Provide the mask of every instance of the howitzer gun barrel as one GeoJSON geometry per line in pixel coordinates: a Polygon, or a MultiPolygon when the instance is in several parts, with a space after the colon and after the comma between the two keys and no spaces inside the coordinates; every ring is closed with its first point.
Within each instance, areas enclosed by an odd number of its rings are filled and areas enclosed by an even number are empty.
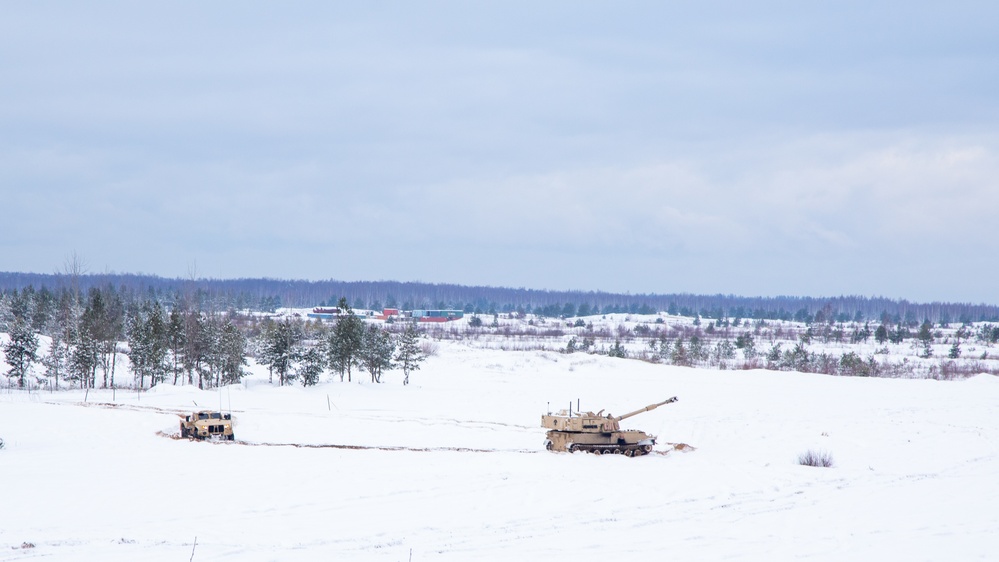
{"type": "Polygon", "coordinates": [[[653,410],[663,405],[675,402],[679,399],[675,396],[659,403],[653,404],[632,412],[619,416],[611,418],[618,421],[629,418],[642,413],[653,410]]]}

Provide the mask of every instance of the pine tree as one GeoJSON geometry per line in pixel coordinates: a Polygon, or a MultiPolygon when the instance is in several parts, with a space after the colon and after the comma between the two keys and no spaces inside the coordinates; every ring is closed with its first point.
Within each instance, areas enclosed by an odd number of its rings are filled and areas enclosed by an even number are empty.
{"type": "Polygon", "coordinates": [[[345,298],[341,298],[338,304],[341,314],[329,336],[326,348],[328,363],[332,371],[339,374],[342,382],[345,373],[349,383],[351,380],[351,368],[358,363],[364,335],[364,328],[363,321],[353,313],[345,298]]]}
{"type": "MultiPolygon", "coordinates": [[[[77,293],[64,289],[59,296],[58,304],[53,322],[55,326],[51,329],[53,333],[58,333],[58,339],[64,347],[60,353],[64,367],[62,373],[64,378],[70,374],[70,363],[73,351],[72,344],[79,339],[79,326],[82,310],[77,293]]],[[[56,388],[58,388],[58,380],[56,380],[56,388]]]]}
{"type": "Polygon", "coordinates": [[[226,319],[222,325],[221,332],[221,338],[219,343],[221,350],[221,364],[219,370],[221,379],[219,384],[235,384],[240,382],[247,372],[241,368],[249,364],[246,358],[246,337],[230,319],[226,319]]]}
{"type": "Polygon", "coordinates": [[[189,310],[184,315],[184,347],[182,361],[183,367],[188,376],[188,384],[194,384],[194,374],[198,374],[198,387],[203,389],[206,370],[206,363],[207,353],[210,342],[207,338],[208,332],[204,316],[199,311],[189,310]]]}
{"type": "Polygon", "coordinates": [[[184,351],[186,348],[186,338],[184,328],[184,316],[177,307],[171,310],[167,327],[167,347],[170,357],[171,372],[173,373],[173,384],[176,385],[180,374],[183,372],[184,356],[184,351]]]}
{"type": "Polygon", "coordinates": [[[880,324],[875,331],[874,336],[879,345],[883,345],[889,338],[888,330],[884,324],[880,324]]]}
{"type": "Polygon", "coordinates": [[[682,336],[677,339],[677,340],[673,348],[671,358],[672,364],[680,366],[689,366],[690,361],[682,336]]]}
{"type": "Polygon", "coordinates": [[[319,346],[311,346],[299,355],[300,362],[298,370],[298,374],[301,378],[303,386],[312,386],[318,383],[320,377],[324,369],[325,359],[323,352],[319,346]]]}
{"type": "Polygon", "coordinates": [[[0,292],[0,331],[9,333],[10,329],[9,327],[13,319],[11,310],[10,299],[6,293],[0,292]]]}
{"type": "Polygon", "coordinates": [[[871,330],[869,326],[869,323],[865,322],[864,326],[860,333],[860,340],[866,343],[871,336],[871,330]]]}
{"type": "Polygon", "coordinates": [[[93,388],[95,384],[96,369],[98,364],[98,354],[97,343],[91,336],[89,331],[81,329],[72,347],[68,372],[69,378],[80,381],[81,388],[93,388]]]}
{"type": "Polygon", "coordinates": [[[409,380],[409,376],[411,372],[420,369],[420,363],[426,358],[426,354],[422,350],[419,345],[419,339],[420,335],[414,324],[409,324],[401,336],[398,345],[395,359],[404,372],[404,377],[403,384],[408,386],[409,380]]]}
{"type": "Polygon", "coordinates": [[[165,380],[169,367],[167,361],[169,346],[169,326],[165,311],[159,301],[155,301],[147,307],[147,331],[152,344],[149,355],[148,373],[150,377],[150,383],[151,387],[165,380]]]}
{"type": "Polygon", "coordinates": [[[747,331],[737,337],[735,344],[736,348],[743,350],[744,356],[747,360],[754,358],[756,356],[755,341],[751,333],[747,331]]]}
{"type": "Polygon", "coordinates": [[[25,388],[25,377],[31,366],[37,359],[37,354],[39,342],[37,336],[32,330],[29,322],[24,318],[15,316],[10,328],[10,340],[3,348],[6,357],[6,361],[10,366],[7,376],[18,378],[18,388],[25,388]]]}
{"type": "Polygon", "coordinates": [[[369,373],[373,383],[380,383],[382,373],[393,367],[392,361],[395,345],[389,333],[371,324],[364,332],[359,357],[363,366],[369,373]]]}
{"type": "Polygon", "coordinates": [[[222,342],[223,336],[223,330],[222,321],[217,314],[210,314],[205,318],[203,338],[206,344],[204,351],[204,359],[207,383],[206,387],[210,388],[221,384],[221,373],[224,361],[224,350],[222,342]]]}
{"type": "Polygon", "coordinates": [[[127,355],[130,361],[131,368],[137,379],[139,388],[144,388],[144,379],[147,373],[147,366],[149,351],[149,345],[145,319],[140,307],[132,307],[128,313],[126,323],[126,338],[128,345],[127,355]]]}
{"type": "Polygon", "coordinates": [[[169,335],[164,312],[159,302],[144,301],[141,305],[130,308],[126,322],[126,337],[129,347],[128,354],[139,388],[145,388],[145,377],[149,377],[151,386],[163,381],[168,370],[166,361],[169,344],[169,335]]]}
{"type": "Polygon", "coordinates": [[[301,330],[299,326],[286,319],[281,322],[275,323],[266,331],[260,362],[268,367],[279,376],[279,385],[283,386],[295,376],[292,370],[295,363],[297,350],[296,346],[301,339],[301,330]]]}
{"type": "Polygon", "coordinates": [[[689,362],[692,364],[704,360],[707,354],[704,350],[704,346],[701,337],[695,333],[689,339],[689,347],[688,352],[689,362]]]}
{"type": "Polygon", "coordinates": [[[932,326],[928,321],[924,321],[919,330],[917,337],[923,345],[923,357],[929,358],[928,357],[932,356],[932,350],[931,345],[934,339],[932,332],[932,326]]]}
{"type": "Polygon", "coordinates": [[[62,340],[62,332],[56,329],[53,333],[49,353],[42,358],[41,362],[45,369],[45,376],[50,380],[49,384],[52,389],[59,389],[59,377],[65,374],[68,352],[62,340]]]}
{"type": "Polygon", "coordinates": [[[659,336],[658,345],[658,360],[666,362],[672,362],[673,345],[672,342],[664,332],[659,336]]]}

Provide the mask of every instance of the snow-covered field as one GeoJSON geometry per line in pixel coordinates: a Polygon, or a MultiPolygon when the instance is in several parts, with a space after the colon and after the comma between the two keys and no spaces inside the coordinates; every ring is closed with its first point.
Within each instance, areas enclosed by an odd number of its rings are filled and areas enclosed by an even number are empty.
{"type": "Polygon", "coordinates": [[[851,378],[785,372],[699,370],[594,355],[489,350],[445,341],[405,387],[397,370],[387,374],[385,384],[333,382],[310,388],[269,386],[260,368],[242,385],[211,391],[162,385],[142,394],[126,391],[22,392],[3,390],[0,406],[0,560],[239,560],[789,560],[999,560],[999,378],[988,374],[957,381],[851,378]],[[584,409],[624,413],[676,395],[680,401],[621,423],[660,435],[656,454],[638,458],[545,452],[539,415],[579,400],[584,409]],[[236,443],[210,443],[175,439],[182,410],[220,407],[234,412],[236,443]],[[833,468],[801,467],[796,457],[810,449],[832,455],[833,468]],[[683,442],[696,448],[682,453],[666,444],[683,442]]]}

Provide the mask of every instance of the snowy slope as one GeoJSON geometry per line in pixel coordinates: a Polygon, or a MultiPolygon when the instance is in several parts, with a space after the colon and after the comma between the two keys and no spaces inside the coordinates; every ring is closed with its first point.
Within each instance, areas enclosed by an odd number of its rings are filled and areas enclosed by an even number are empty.
{"type": "Polygon", "coordinates": [[[386,384],[331,382],[312,388],[270,386],[260,373],[239,386],[208,392],[164,385],[142,394],[124,392],[0,393],[0,486],[0,560],[189,560],[268,560],[544,560],[581,558],[603,560],[852,560],[990,560],[999,554],[999,378],[984,375],[961,381],[843,378],[783,372],[697,370],[589,355],[485,350],[445,343],[404,388],[400,373],[388,373],[386,384]],[[677,394],[679,402],[622,422],[660,435],[659,454],[638,458],[545,453],[539,415],[579,400],[583,408],[620,414],[677,394]],[[233,410],[237,443],[202,443],[176,439],[179,412],[197,406],[233,410]],[[795,459],[808,449],[826,451],[834,457],[834,468],[803,467],[795,459]],[[696,446],[693,452],[670,452],[667,441],[696,446]]]}

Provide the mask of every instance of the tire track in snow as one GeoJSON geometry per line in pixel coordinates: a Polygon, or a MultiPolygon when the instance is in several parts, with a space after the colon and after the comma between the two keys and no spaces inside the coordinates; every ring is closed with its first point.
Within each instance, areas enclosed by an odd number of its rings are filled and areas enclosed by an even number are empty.
{"type": "MultiPolygon", "coordinates": [[[[395,451],[422,452],[455,452],[478,453],[512,453],[535,454],[548,451],[527,449],[484,449],[468,447],[419,447],[334,444],[285,443],[251,442],[239,440],[230,442],[219,440],[204,440],[203,442],[222,445],[238,445],[258,447],[288,447],[314,449],[368,450],[395,451]]],[[[157,435],[175,440],[191,440],[176,433],[168,433],[160,430],[157,435]]]]}
{"type": "MultiPolygon", "coordinates": [[[[208,443],[224,445],[231,444],[258,447],[288,447],[314,449],[367,450],[418,452],[451,452],[474,453],[512,453],[529,454],[550,453],[544,450],[524,449],[487,449],[468,447],[419,447],[364,445],[332,444],[286,443],[252,442],[237,440],[231,442],[211,439],[202,441],[208,443]]],[[[191,441],[191,439],[181,436],[177,433],[171,433],[160,431],[156,435],[175,440],[191,441]]],[[[673,449],[664,451],[654,451],[647,456],[667,456],[673,449]]],[[[694,448],[680,443],[685,447],[676,447],[676,450],[690,450],[694,448]]]]}

